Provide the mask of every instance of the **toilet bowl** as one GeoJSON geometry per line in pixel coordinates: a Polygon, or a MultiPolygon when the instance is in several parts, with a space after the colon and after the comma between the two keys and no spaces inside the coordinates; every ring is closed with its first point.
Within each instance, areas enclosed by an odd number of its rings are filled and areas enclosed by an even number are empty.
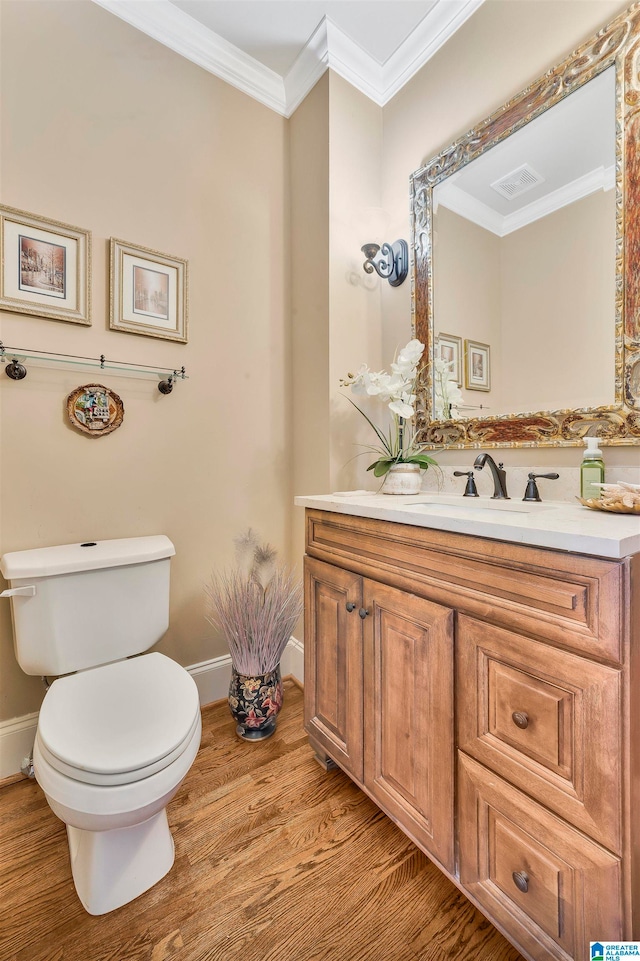
{"type": "Polygon", "coordinates": [[[170,869],[174,860],[174,847],[166,816],[166,806],[178,790],[197,754],[201,735],[201,720],[197,687],[185,670],[161,653],[153,653],[56,679],[48,691],[41,709],[34,748],[34,773],[54,813],[67,825],[72,873],[78,896],[89,914],[104,914],[134,899],[159,881],[170,869]]]}
{"type": "Polygon", "coordinates": [[[16,656],[25,673],[57,676],[47,691],[40,711],[33,756],[35,776],[53,812],[66,824],[73,881],[82,904],[90,914],[101,915],[126,904],[157,883],[172,868],[175,848],[165,810],[190,769],[199,747],[201,734],[199,696],[194,680],[183,667],[159,652],[143,653],[160,639],[168,627],[169,559],[176,552],[167,537],[156,536],[69,545],[5,554],[0,563],[0,571],[12,587],[2,594],[11,598],[16,656]]]}

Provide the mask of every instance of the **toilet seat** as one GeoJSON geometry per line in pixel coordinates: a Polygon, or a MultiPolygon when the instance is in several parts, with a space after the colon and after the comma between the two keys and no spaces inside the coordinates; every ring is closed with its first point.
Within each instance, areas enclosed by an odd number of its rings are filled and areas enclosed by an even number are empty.
{"type": "Polygon", "coordinates": [[[199,697],[195,683],[186,670],[165,655],[155,652],[56,679],[47,693],[40,712],[37,739],[41,755],[53,768],[69,778],[93,785],[122,785],[142,780],[166,768],[182,754],[200,723],[199,697]]]}

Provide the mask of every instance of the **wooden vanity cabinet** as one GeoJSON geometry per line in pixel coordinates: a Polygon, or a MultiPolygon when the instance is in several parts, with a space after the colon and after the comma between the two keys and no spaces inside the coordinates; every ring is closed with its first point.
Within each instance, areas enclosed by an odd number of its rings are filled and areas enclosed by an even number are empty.
{"type": "Polygon", "coordinates": [[[617,561],[524,546],[307,508],[305,650],[305,724],[318,758],[334,760],[398,823],[528,959],[535,961],[581,961],[588,956],[589,940],[640,940],[640,845],[633,838],[633,811],[638,809],[638,707],[633,692],[640,691],[640,676],[633,641],[640,642],[640,555],[617,561]]]}

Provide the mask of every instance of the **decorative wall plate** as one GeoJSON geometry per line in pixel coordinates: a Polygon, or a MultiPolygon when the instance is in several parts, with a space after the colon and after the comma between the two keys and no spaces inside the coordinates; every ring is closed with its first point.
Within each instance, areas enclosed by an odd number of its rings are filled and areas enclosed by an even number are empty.
{"type": "Polygon", "coordinates": [[[96,384],[90,384],[79,387],[70,393],[67,399],[67,412],[72,426],[89,436],[96,437],[103,436],[115,430],[121,425],[124,415],[124,408],[123,403],[119,396],[102,385],[96,384]]]}

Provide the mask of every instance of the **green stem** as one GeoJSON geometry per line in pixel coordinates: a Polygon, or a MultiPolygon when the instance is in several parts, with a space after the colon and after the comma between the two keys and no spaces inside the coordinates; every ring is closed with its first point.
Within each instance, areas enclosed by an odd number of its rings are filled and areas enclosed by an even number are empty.
{"type": "Polygon", "coordinates": [[[367,421],[373,429],[378,437],[384,448],[389,454],[390,456],[394,456],[387,440],[379,429],[359,406],[352,401],[350,397],[346,398],[367,421]]]}

